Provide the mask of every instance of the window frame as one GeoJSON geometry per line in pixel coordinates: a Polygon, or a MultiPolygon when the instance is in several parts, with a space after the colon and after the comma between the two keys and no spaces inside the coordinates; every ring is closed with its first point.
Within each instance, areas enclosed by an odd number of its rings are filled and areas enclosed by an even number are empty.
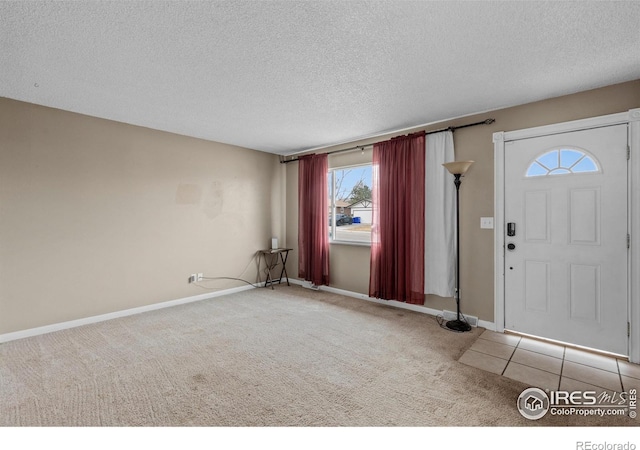
{"type": "Polygon", "coordinates": [[[566,175],[579,175],[598,174],[603,172],[599,161],[589,152],[582,148],[571,146],[563,146],[548,149],[542,152],[530,161],[525,171],[525,178],[530,179],[561,176],[566,175]],[[562,151],[570,151],[583,154],[568,167],[562,165],[562,151]],[[539,160],[557,151],[558,157],[557,166],[551,167],[547,167],[548,165],[539,160]],[[574,171],[572,169],[584,161],[589,161],[595,166],[596,170],[586,170],[574,171]],[[541,174],[534,174],[530,172],[534,166],[535,163],[542,169],[547,171],[547,173],[541,174]]]}
{"type": "MultiPolygon", "coordinates": [[[[344,214],[344,207],[341,207],[343,212],[341,213],[337,213],[336,198],[336,181],[335,172],[345,170],[356,168],[369,167],[373,171],[373,162],[369,162],[365,163],[362,163],[346,165],[342,166],[330,167],[328,173],[329,200],[331,223],[329,233],[329,243],[332,244],[371,247],[371,238],[367,241],[362,241],[343,239],[336,239],[336,214],[344,214]]],[[[373,185],[369,187],[373,190],[373,185]]],[[[372,205],[373,203],[373,199],[371,199],[372,205]]]]}

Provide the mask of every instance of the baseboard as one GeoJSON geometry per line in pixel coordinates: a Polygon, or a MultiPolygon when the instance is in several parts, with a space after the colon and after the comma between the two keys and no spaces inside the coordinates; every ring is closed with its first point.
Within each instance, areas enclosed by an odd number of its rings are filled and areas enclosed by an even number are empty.
{"type": "MultiPolygon", "coordinates": [[[[75,320],[58,323],[4,334],[0,334],[0,343],[6,342],[63,330],[113,319],[194,302],[231,294],[263,286],[263,282],[254,284],[223,290],[144,306],[75,320]]],[[[442,311],[418,305],[409,304],[392,300],[388,301],[369,297],[364,294],[327,286],[321,286],[317,289],[367,301],[436,316],[442,315],[442,311]]],[[[495,332],[496,328],[493,322],[478,320],[478,326],[495,332]]],[[[289,278],[290,284],[305,286],[306,282],[295,278],[289,278]]]]}
{"type": "Polygon", "coordinates": [[[330,292],[371,302],[403,309],[405,309],[427,314],[436,316],[442,314],[442,312],[431,308],[392,300],[385,300],[369,297],[368,295],[322,285],[324,286],[320,286],[320,290],[330,292]]]}
{"type": "Polygon", "coordinates": [[[58,323],[35,328],[8,333],[4,334],[0,334],[0,343],[2,343],[24,338],[40,335],[104,321],[151,311],[180,305],[200,301],[231,294],[255,288],[261,286],[261,282],[256,284],[237,287],[209,293],[148,305],[85,318],[58,323]]]}
{"type": "Polygon", "coordinates": [[[494,322],[486,321],[482,320],[478,320],[478,327],[484,328],[491,331],[497,331],[497,328],[494,322]]]}
{"type": "MultiPolygon", "coordinates": [[[[413,311],[434,316],[443,316],[443,311],[423,306],[406,303],[393,300],[385,300],[372,298],[365,294],[364,294],[323,285],[319,287],[319,290],[325,291],[342,295],[367,301],[380,304],[413,311]]],[[[491,330],[495,329],[493,323],[480,320],[478,322],[478,327],[486,328],[491,330]]],[[[300,281],[298,284],[302,284],[300,281]]]]}

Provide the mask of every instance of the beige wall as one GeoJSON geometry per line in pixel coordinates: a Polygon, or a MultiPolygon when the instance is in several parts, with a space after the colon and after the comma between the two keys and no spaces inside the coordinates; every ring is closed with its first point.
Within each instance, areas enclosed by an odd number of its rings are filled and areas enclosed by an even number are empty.
{"type": "MultiPolygon", "coordinates": [[[[0,334],[42,326],[210,292],[187,283],[188,274],[202,272],[207,276],[231,276],[257,281],[256,250],[269,246],[272,235],[280,238],[280,243],[293,248],[288,265],[289,275],[297,276],[297,163],[281,165],[274,155],[128,125],[0,98],[0,334]]],[[[457,158],[476,161],[461,187],[462,300],[464,313],[493,321],[493,233],[479,228],[480,216],[493,216],[493,131],[507,131],[625,111],[640,106],[640,80],[433,125],[430,130],[494,117],[496,124],[457,130],[454,135],[457,158]]],[[[332,287],[367,294],[369,273],[369,247],[331,245],[332,287]]],[[[371,161],[371,151],[336,154],[329,159],[332,167],[371,161]]],[[[429,308],[453,310],[453,300],[430,297],[425,302],[429,308]]],[[[241,286],[242,282],[222,281],[206,284],[217,289],[241,286]]],[[[366,144],[366,140],[342,146],[366,144]]]]}
{"type": "MultiPolygon", "coordinates": [[[[270,246],[271,235],[284,237],[284,169],[274,155],[142,128],[0,98],[0,334],[212,292],[187,283],[188,274],[201,272],[210,277],[222,276],[239,277],[254,282],[257,274],[255,251],[270,246]]],[[[203,284],[217,288],[243,286],[242,282],[218,281],[203,284]]]]}
{"type": "MultiPolygon", "coordinates": [[[[493,125],[472,127],[458,130],[454,133],[456,159],[476,161],[463,181],[460,192],[461,214],[461,305],[464,313],[492,322],[494,311],[494,242],[492,230],[480,229],[480,217],[492,217],[494,213],[494,167],[492,133],[499,131],[508,131],[621,112],[640,107],[640,80],[630,82],[520,106],[503,109],[436,124],[425,129],[430,130],[476,122],[492,117],[497,121],[493,125]]],[[[333,244],[331,248],[331,285],[338,288],[366,294],[368,289],[370,248],[333,244]]],[[[297,162],[287,164],[287,237],[289,246],[297,247],[297,162]]],[[[371,152],[355,152],[329,158],[331,167],[362,162],[371,162],[371,152]]],[[[439,310],[455,310],[455,304],[452,299],[444,299],[434,296],[427,296],[425,306],[439,310]]],[[[289,275],[297,275],[297,251],[293,251],[288,266],[289,275]]],[[[328,151],[370,143],[375,140],[354,142],[328,151]]],[[[379,142],[393,136],[374,139],[379,142]]]]}

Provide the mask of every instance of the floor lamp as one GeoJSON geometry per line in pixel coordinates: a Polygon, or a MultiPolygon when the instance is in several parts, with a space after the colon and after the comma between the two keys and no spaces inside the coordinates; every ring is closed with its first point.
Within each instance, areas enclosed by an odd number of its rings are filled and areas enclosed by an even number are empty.
{"type": "Polygon", "coordinates": [[[455,177],[454,182],[456,189],[456,249],[457,253],[456,258],[456,295],[457,317],[455,320],[450,320],[445,324],[448,329],[459,332],[471,331],[471,326],[465,321],[461,320],[460,307],[460,279],[459,274],[460,270],[460,255],[459,220],[459,190],[461,183],[461,178],[475,161],[456,161],[454,162],[444,163],[443,166],[455,177]]]}

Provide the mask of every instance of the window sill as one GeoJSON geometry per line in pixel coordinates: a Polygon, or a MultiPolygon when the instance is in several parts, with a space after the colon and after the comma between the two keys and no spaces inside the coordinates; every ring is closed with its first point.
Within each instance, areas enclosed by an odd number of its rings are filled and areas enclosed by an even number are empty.
{"type": "Polygon", "coordinates": [[[332,240],[328,243],[331,245],[343,245],[361,247],[371,247],[371,243],[369,242],[346,241],[342,240],[332,240]]]}

